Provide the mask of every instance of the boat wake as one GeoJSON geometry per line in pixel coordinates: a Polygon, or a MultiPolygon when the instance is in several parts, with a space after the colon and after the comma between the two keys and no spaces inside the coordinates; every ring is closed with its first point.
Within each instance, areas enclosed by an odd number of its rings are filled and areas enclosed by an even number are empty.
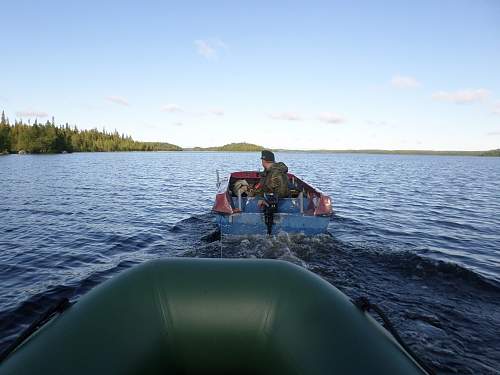
{"type": "MultiPolygon", "coordinates": [[[[500,359],[494,349],[500,347],[500,313],[500,287],[498,283],[458,264],[438,260],[426,255],[425,248],[418,252],[396,246],[384,246],[380,242],[342,241],[331,235],[306,236],[299,234],[291,235],[283,232],[271,237],[261,235],[220,237],[212,214],[208,213],[190,217],[173,225],[158,224],[158,228],[153,228],[157,235],[148,237],[151,241],[138,241],[135,235],[131,237],[132,247],[127,249],[128,239],[120,238],[123,253],[108,255],[110,262],[80,273],[74,271],[66,283],[47,287],[45,291],[35,294],[0,314],[0,349],[6,346],[37,316],[61,298],[66,297],[75,300],[93,287],[123,270],[146,260],[169,256],[212,258],[264,258],[285,260],[306,268],[321,276],[352,298],[364,296],[383,308],[405,341],[423,360],[437,369],[439,373],[484,374],[496,373],[500,366],[500,359]]],[[[343,218],[346,225],[359,226],[363,224],[343,218]]]]}
{"type": "Polygon", "coordinates": [[[202,235],[198,244],[181,256],[240,258],[265,258],[286,260],[311,270],[330,282],[351,298],[364,296],[382,307],[391,318],[403,338],[418,355],[441,373],[482,374],[495,374],[500,366],[500,361],[493,348],[500,347],[500,340],[497,334],[500,330],[500,286],[496,280],[489,279],[461,265],[427,256],[425,249],[419,248],[420,253],[393,245],[384,247],[379,241],[373,244],[359,241],[347,242],[336,239],[334,235],[307,236],[295,234],[280,233],[271,237],[258,235],[225,237],[219,242],[215,229],[208,230],[207,223],[211,220],[209,215],[201,219],[207,232],[202,235]]]}

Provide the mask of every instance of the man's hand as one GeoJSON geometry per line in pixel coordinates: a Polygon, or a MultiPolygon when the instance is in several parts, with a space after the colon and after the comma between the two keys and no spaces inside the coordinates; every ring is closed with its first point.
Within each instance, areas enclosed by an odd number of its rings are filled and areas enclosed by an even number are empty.
{"type": "Polygon", "coordinates": [[[269,204],[264,200],[258,200],[257,204],[260,208],[264,208],[265,206],[269,206],[269,204]]]}

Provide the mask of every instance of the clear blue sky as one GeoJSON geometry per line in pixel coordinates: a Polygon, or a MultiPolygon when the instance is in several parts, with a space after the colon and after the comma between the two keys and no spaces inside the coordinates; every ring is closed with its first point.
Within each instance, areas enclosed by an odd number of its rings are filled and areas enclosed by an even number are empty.
{"type": "Polygon", "coordinates": [[[208,146],[240,141],[258,143],[269,147],[342,149],[355,148],[470,150],[500,148],[500,1],[348,1],[302,2],[182,1],[17,1],[2,2],[0,29],[0,106],[11,120],[16,118],[45,120],[54,115],[58,124],[68,122],[83,128],[99,127],[127,133],[139,140],[172,142],[184,146],[208,146]]]}

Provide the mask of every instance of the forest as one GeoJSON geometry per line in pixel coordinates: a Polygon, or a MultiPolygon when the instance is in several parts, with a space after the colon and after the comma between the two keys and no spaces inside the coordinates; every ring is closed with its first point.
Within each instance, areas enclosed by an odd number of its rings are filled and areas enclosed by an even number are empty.
{"type": "Polygon", "coordinates": [[[53,119],[40,124],[36,119],[33,124],[27,124],[17,120],[11,125],[2,110],[0,121],[0,153],[42,153],[87,152],[128,151],[181,151],[180,147],[168,143],[152,142],[139,142],[124,134],[120,134],[116,131],[112,132],[101,131],[97,129],[85,130],[79,130],[76,126],[62,125],[56,125],[53,119]]]}

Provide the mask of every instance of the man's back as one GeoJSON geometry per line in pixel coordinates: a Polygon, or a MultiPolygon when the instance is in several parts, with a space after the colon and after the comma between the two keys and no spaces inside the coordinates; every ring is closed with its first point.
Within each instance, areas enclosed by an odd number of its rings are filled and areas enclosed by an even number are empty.
{"type": "Polygon", "coordinates": [[[261,183],[261,188],[260,190],[264,193],[273,193],[278,194],[279,198],[288,197],[289,193],[288,188],[288,179],[287,175],[288,169],[286,165],[282,162],[278,162],[272,164],[269,168],[262,173],[261,183]]]}

